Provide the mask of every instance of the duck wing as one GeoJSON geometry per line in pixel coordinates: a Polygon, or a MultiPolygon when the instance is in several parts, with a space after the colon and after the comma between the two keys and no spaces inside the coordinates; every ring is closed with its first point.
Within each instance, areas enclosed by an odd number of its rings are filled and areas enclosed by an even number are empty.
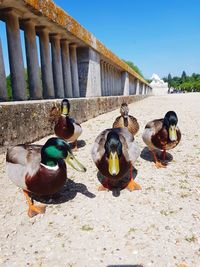
{"type": "Polygon", "coordinates": [[[104,148],[106,140],[108,133],[113,129],[107,129],[103,131],[96,137],[96,138],[93,146],[91,152],[92,158],[95,163],[98,163],[102,158],[105,153],[105,148],[104,148]]]}
{"type": "Polygon", "coordinates": [[[136,118],[130,115],[128,117],[128,130],[134,135],[138,132],[139,128],[139,126],[138,122],[136,118]]]}
{"type": "Polygon", "coordinates": [[[40,167],[41,157],[41,146],[37,145],[19,145],[8,148],[6,156],[6,168],[7,174],[10,180],[11,180],[18,186],[24,189],[27,189],[25,182],[25,177],[27,173],[31,176],[32,176],[38,171],[40,167]]]}
{"type": "Polygon", "coordinates": [[[132,166],[140,155],[140,150],[138,145],[134,139],[134,136],[129,132],[127,128],[120,128],[118,129],[117,129],[121,141],[123,146],[122,146],[124,157],[125,155],[126,160],[131,162],[132,166]]]}

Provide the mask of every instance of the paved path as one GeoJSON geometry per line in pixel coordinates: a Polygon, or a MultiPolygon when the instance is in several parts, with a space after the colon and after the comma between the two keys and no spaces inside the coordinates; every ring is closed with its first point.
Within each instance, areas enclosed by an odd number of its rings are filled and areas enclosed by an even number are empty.
{"type": "Polygon", "coordinates": [[[97,192],[98,181],[96,168],[92,161],[90,154],[91,147],[95,138],[100,131],[111,126],[114,119],[119,113],[119,109],[90,120],[82,124],[83,132],[81,139],[85,141],[86,145],[80,148],[76,155],[87,168],[87,173],[80,174],[68,168],[70,180],[62,192],[61,198],[51,200],[45,215],[39,215],[29,220],[27,213],[27,206],[23,194],[7,178],[5,174],[5,155],[0,155],[0,262],[1,266],[57,266],[79,267],[118,266],[129,265],[133,266],[180,267],[200,267],[200,107],[200,94],[180,94],[172,95],[151,97],[130,105],[130,113],[137,118],[140,124],[140,130],[136,137],[141,149],[143,157],[139,158],[136,165],[138,172],[136,180],[142,187],[142,191],[130,192],[124,189],[118,197],[114,197],[111,192],[97,192]],[[145,125],[149,120],[162,117],[169,110],[175,110],[178,115],[180,128],[182,132],[182,142],[171,152],[173,160],[166,169],[156,169],[151,161],[143,159],[148,157],[141,138],[142,132],[145,125]]]}

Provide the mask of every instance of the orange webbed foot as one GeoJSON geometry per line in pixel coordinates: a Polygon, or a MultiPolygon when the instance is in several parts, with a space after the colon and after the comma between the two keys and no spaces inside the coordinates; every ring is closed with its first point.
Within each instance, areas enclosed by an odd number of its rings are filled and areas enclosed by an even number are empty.
{"type": "Polygon", "coordinates": [[[108,191],[110,190],[102,185],[101,184],[98,188],[98,191],[108,191]]]}
{"type": "Polygon", "coordinates": [[[165,164],[159,161],[156,161],[155,164],[156,167],[159,168],[166,168],[167,166],[167,164],[165,164]]]}
{"type": "Polygon", "coordinates": [[[101,184],[98,188],[98,191],[109,191],[110,189],[108,182],[108,178],[104,178],[102,182],[102,186],[101,184]]]}
{"type": "Polygon", "coordinates": [[[133,180],[133,179],[132,177],[126,188],[131,191],[136,190],[141,190],[142,189],[140,185],[133,180]]]}
{"type": "Polygon", "coordinates": [[[33,204],[29,206],[28,215],[30,218],[31,218],[39,214],[44,214],[46,210],[46,206],[44,205],[35,205],[33,204]]]}
{"type": "Polygon", "coordinates": [[[23,191],[25,196],[29,207],[28,211],[28,215],[29,217],[33,217],[37,215],[38,214],[44,214],[46,209],[46,206],[44,205],[34,205],[33,200],[31,200],[29,196],[28,191],[24,190],[23,191]]]}

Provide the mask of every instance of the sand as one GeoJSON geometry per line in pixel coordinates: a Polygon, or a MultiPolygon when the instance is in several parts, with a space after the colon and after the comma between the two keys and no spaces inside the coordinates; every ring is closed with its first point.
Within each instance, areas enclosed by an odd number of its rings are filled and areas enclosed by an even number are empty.
{"type": "MultiPolygon", "coordinates": [[[[111,126],[115,118],[119,113],[119,109],[82,123],[83,133],[80,138],[80,149],[75,154],[80,161],[87,167],[87,173],[78,173],[68,166],[68,176],[70,180],[55,199],[50,199],[47,206],[46,213],[30,219],[27,215],[27,205],[21,190],[16,187],[5,175],[5,154],[0,155],[0,244],[0,265],[9,267],[16,266],[63,266],[72,267],[79,266],[83,267],[106,266],[150,266],[169,267],[173,266],[186,267],[200,267],[200,118],[200,94],[181,94],[161,96],[153,96],[129,105],[130,113],[138,119],[140,128],[136,138],[141,150],[141,156],[136,163],[137,175],[135,180],[143,187],[141,191],[130,192],[126,189],[121,191],[118,197],[113,196],[112,192],[100,192],[96,190],[99,184],[97,177],[97,170],[91,158],[90,151],[95,138],[101,131],[111,126]],[[146,149],[141,137],[145,124],[150,120],[163,117],[168,110],[175,110],[179,119],[178,124],[182,133],[182,140],[176,148],[170,151],[173,159],[168,165],[166,169],[156,169],[151,156],[146,149]]],[[[39,143],[43,144],[46,139],[42,139],[39,143]]]]}

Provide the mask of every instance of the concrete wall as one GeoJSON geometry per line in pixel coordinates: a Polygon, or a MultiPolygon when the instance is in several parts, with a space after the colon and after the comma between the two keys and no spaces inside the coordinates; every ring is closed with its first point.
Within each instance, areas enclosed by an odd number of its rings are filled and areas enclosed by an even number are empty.
{"type": "MultiPolygon", "coordinates": [[[[10,103],[6,102],[0,103],[0,147],[2,150],[2,146],[13,145],[17,144],[22,143],[32,142],[50,134],[54,134],[53,126],[49,120],[49,114],[52,107],[60,105],[60,100],[31,100],[33,101],[14,102],[10,103]]],[[[100,114],[119,108],[123,101],[130,103],[140,100],[148,96],[146,95],[140,95],[136,96],[126,96],[104,97],[70,99],[71,106],[71,110],[70,115],[74,118],[80,123],[97,116],[100,114]]]]}
{"type": "MultiPolygon", "coordinates": [[[[72,98],[102,96],[130,95],[132,91],[129,80],[139,80],[141,85],[149,87],[149,90],[145,93],[150,93],[151,89],[147,81],[109,50],[89,32],[64,11],[57,6],[50,0],[0,0],[0,18],[5,24],[6,28],[7,44],[2,44],[8,46],[8,52],[11,75],[12,93],[12,100],[17,101],[48,99],[60,99],[64,97],[72,98]],[[28,82],[28,88],[26,88],[24,73],[24,68],[25,56],[27,62],[28,82]],[[23,39],[19,37],[24,33],[26,51],[25,49],[25,55],[22,53],[23,39]],[[39,55],[41,64],[42,84],[39,75],[39,55]],[[37,48],[37,43],[36,36],[39,40],[39,48],[37,48]]],[[[5,76],[4,59],[3,51],[0,44],[0,101],[8,101],[5,76]]]]}

